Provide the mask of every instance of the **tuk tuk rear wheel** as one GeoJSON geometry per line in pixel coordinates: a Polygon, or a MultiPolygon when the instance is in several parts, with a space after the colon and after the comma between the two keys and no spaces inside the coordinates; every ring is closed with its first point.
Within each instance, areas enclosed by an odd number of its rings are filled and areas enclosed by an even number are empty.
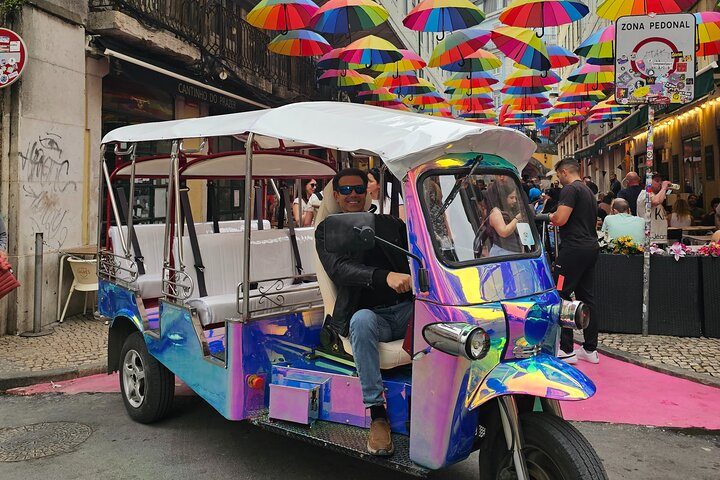
{"type": "Polygon", "coordinates": [[[140,423],[152,423],[165,417],[169,411],[174,397],[174,374],[163,365],[148,352],[142,333],[136,331],[126,338],[121,351],[119,381],[123,402],[130,417],[140,423]]]}
{"type": "MultiPolygon", "coordinates": [[[[528,412],[520,416],[521,428],[524,441],[524,452],[530,480],[607,480],[607,475],[601,460],[589,442],[577,429],[564,419],[545,413],[528,412]]],[[[513,480],[517,478],[511,452],[508,451],[503,432],[500,428],[490,448],[480,450],[480,480],[513,480]]]]}

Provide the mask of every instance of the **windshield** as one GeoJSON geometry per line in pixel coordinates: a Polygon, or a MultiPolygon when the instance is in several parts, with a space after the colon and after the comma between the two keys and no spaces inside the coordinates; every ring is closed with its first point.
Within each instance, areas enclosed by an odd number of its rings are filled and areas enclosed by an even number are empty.
{"type": "Polygon", "coordinates": [[[493,257],[522,256],[536,252],[538,243],[535,230],[531,226],[525,198],[514,176],[497,169],[478,168],[472,175],[468,175],[469,169],[465,169],[461,172],[430,172],[421,178],[421,198],[431,236],[438,256],[444,263],[453,264],[472,262],[493,257]]]}

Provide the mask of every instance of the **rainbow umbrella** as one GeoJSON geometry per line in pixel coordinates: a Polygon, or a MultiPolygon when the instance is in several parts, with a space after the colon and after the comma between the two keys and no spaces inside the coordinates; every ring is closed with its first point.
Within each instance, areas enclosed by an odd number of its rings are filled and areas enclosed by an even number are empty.
{"type": "Polygon", "coordinates": [[[502,61],[492,53],[482,49],[479,49],[458,62],[454,62],[440,66],[441,69],[453,72],[469,72],[489,70],[493,70],[498,68],[502,65],[502,61]]]}
{"type": "Polygon", "coordinates": [[[492,93],[493,89],[489,87],[480,87],[478,88],[449,88],[445,89],[444,94],[452,98],[459,98],[463,96],[469,97],[480,94],[485,94],[492,93]]]}
{"type": "Polygon", "coordinates": [[[544,36],[545,28],[567,24],[581,19],[589,14],[589,9],[582,1],[572,0],[515,0],[499,15],[499,20],[504,24],[517,27],[529,27],[542,29],[539,37],[544,36]]]}
{"type": "Polygon", "coordinates": [[[552,90],[552,87],[548,86],[524,87],[520,87],[504,86],[500,91],[507,95],[518,95],[516,96],[525,95],[530,95],[542,93],[552,90]]]}
{"type": "Polygon", "coordinates": [[[537,70],[546,71],[550,69],[551,65],[546,45],[532,30],[519,27],[502,26],[493,30],[491,36],[493,42],[498,49],[509,58],[522,65],[537,70]]]}
{"type": "Polygon", "coordinates": [[[614,64],[614,51],[615,29],[615,25],[611,25],[599,31],[594,33],[582,42],[575,52],[578,55],[586,58],[587,62],[596,65],[610,65],[614,64]]]}
{"type": "Polygon", "coordinates": [[[443,32],[442,36],[436,39],[443,40],[445,31],[453,31],[475,26],[481,23],[486,15],[475,5],[468,0],[424,0],[410,11],[403,20],[403,24],[411,30],[429,32],[443,32]]]}
{"type": "Polygon", "coordinates": [[[406,111],[410,109],[398,100],[382,101],[378,101],[370,100],[364,103],[368,104],[366,105],[371,105],[386,108],[397,109],[406,111]]]}
{"type": "Polygon", "coordinates": [[[550,108],[552,106],[546,97],[506,97],[503,101],[503,105],[508,105],[518,110],[523,111],[533,110],[550,108]]]}
{"type": "Polygon", "coordinates": [[[559,90],[564,94],[571,95],[590,94],[604,91],[614,87],[614,83],[605,83],[597,85],[584,83],[574,83],[568,82],[561,86],[559,90]]]}
{"type": "Polygon", "coordinates": [[[385,87],[373,90],[358,91],[357,95],[360,100],[367,101],[390,101],[399,99],[396,95],[392,93],[385,87]]]}
{"type": "Polygon", "coordinates": [[[416,95],[420,95],[435,92],[436,90],[435,86],[427,80],[423,78],[418,77],[416,82],[412,84],[400,86],[392,87],[390,89],[391,91],[399,96],[416,95]]]}
{"type": "Polygon", "coordinates": [[[563,47],[556,45],[547,45],[547,49],[551,66],[554,69],[567,67],[575,64],[579,62],[579,57],[563,47]]]}
{"type": "Polygon", "coordinates": [[[402,59],[403,55],[393,44],[379,37],[373,35],[369,35],[353,42],[345,48],[340,58],[346,62],[366,65],[368,68],[373,65],[393,63],[402,59]]]}
{"type": "Polygon", "coordinates": [[[332,46],[318,33],[307,30],[292,30],[285,34],[281,34],[275,37],[268,45],[268,49],[273,52],[278,54],[290,56],[320,56],[332,50],[332,46]]]}
{"type": "Polygon", "coordinates": [[[490,73],[481,71],[473,72],[468,74],[464,73],[456,73],[451,75],[449,79],[443,82],[444,85],[455,88],[464,88],[468,89],[473,88],[482,88],[497,84],[500,81],[490,73]]]}
{"type": "Polygon", "coordinates": [[[412,95],[406,96],[401,100],[405,103],[409,105],[413,105],[417,106],[422,105],[427,105],[440,104],[445,103],[445,98],[437,92],[424,93],[426,94],[412,95]]]}
{"type": "Polygon", "coordinates": [[[588,110],[597,105],[593,102],[587,101],[577,101],[575,102],[557,102],[552,106],[556,109],[561,110],[588,110]]]}
{"type": "Polygon", "coordinates": [[[385,72],[375,77],[375,85],[378,87],[385,87],[391,89],[397,87],[403,87],[418,84],[419,79],[415,73],[416,72],[401,72],[397,75],[392,72],[385,72]]]}
{"type": "Polygon", "coordinates": [[[380,72],[384,72],[393,71],[397,73],[406,71],[419,70],[423,68],[428,64],[417,54],[411,50],[403,49],[398,49],[404,58],[394,63],[372,65],[370,69],[380,72]]]}
{"type": "Polygon", "coordinates": [[[542,72],[530,69],[526,69],[522,70],[516,70],[506,77],[504,84],[507,86],[514,87],[527,87],[548,86],[560,83],[561,80],[559,76],[552,71],[542,72]]]}
{"type": "Polygon", "coordinates": [[[486,45],[491,37],[491,31],[475,27],[456,31],[450,34],[436,45],[430,58],[428,64],[431,67],[440,67],[452,63],[461,62],[467,57],[486,45]]]}
{"type": "Polygon", "coordinates": [[[333,69],[325,71],[319,78],[319,81],[334,80],[334,84],[340,87],[356,87],[373,83],[372,77],[357,72],[353,70],[342,70],[333,69]]]}
{"type": "Polygon", "coordinates": [[[562,102],[587,101],[598,101],[603,100],[606,96],[602,91],[594,90],[583,93],[563,92],[557,99],[557,101],[562,102]]]}
{"type": "Polygon", "coordinates": [[[472,97],[468,98],[458,99],[451,100],[448,102],[456,108],[468,111],[477,110],[486,110],[494,107],[494,105],[491,98],[472,97]]]}
{"type": "Polygon", "coordinates": [[[710,11],[704,12],[694,13],[696,20],[696,44],[698,56],[710,56],[720,54],[720,12],[710,11]]]}
{"type": "Polygon", "coordinates": [[[317,61],[316,66],[318,69],[325,70],[333,69],[344,70],[350,69],[357,70],[364,68],[364,65],[350,64],[340,59],[340,55],[344,52],[344,48],[335,48],[325,54],[317,61]]]}
{"type": "Polygon", "coordinates": [[[312,0],[261,0],[247,15],[246,20],[248,23],[258,28],[270,30],[278,30],[286,33],[290,30],[303,29],[308,26],[311,18],[319,8],[312,0]]]}
{"type": "Polygon", "coordinates": [[[469,112],[461,112],[458,116],[465,118],[473,117],[478,118],[497,118],[498,116],[497,111],[490,109],[486,109],[482,110],[478,110],[469,112]]]}
{"type": "Polygon", "coordinates": [[[379,25],[386,21],[389,15],[386,9],[372,0],[330,0],[317,10],[310,20],[310,26],[315,30],[320,32],[338,34],[348,34],[352,31],[367,30],[379,25]]]}
{"type": "Polygon", "coordinates": [[[619,17],[633,15],[646,15],[650,13],[665,14],[680,13],[692,7],[698,0],[604,0],[598,7],[596,12],[598,16],[615,22],[619,17]]]}
{"type": "Polygon", "coordinates": [[[595,65],[587,63],[577,68],[566,78],[570,82],[584,84],[594,84],[597,86],[600,84],[610,84],[614,82],[614,65],[595,65]]]}

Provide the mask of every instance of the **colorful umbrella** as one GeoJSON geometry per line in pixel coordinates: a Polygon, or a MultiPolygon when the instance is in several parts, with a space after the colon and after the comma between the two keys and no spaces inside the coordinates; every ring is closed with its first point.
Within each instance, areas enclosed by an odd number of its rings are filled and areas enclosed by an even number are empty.
{"type": "Polygon", "coordinates": [[[443,40],[438,43],[435,47],[428,63],[429,67],[438,67],[456,62],[462,62],[465,58],[486,45],[491,37],[491,31],[479,28],[468,28],[451,33],[443,40]]]}
{"type": "Polygon", "coordinates": [[[398,100],[384,101],[377,101],[372,100],[365,102],[366,104],[381,107],[408,111],[409,109],[407,106],[398,100]]]}
{"type": "Polygon", "coordinates": [[[553,88],[549,86],[525,87],[518,87],[504,86],[500,91],[507,95],[531,95],[550,91],[553,88]]]}
{"type": "Polygon", "coordinates": [[[589,13],[589,9],[582,1],[572,0],[515,0],[499,15],[499,20],[506,25],[521,27],[543,28],[538,37],[544,36],[545,28],[567,24],[581,19],[589,13]]]}
{"type": "Polygon", "coordinates": [[[393,72],[386,72],[377,76],[375,80],[375,85],[378,87],[384,87],[388,88],[401,87],[418,84],[419,80],[415,72],[401,72],[397,75],[393,72]]]}
{"type": "Polygon", "coordinates": [[[484,110],[480,110],[468,112],[461,112],[458,116],[465,118],[497,118],[498,116],[497,111],[490,109],[486,109],[484,110]]]}
{"type": "Polygon", "coordinates": [[[710,56],[720,54],[720,12],[710,11],[695,13],[697,28],[696,26],[697,35],[696,40],[698,56],[710,56]]]}
{"type": "Polygon", "coordinates": [[[424,0],[410,11],[403,20],[403,24],[411,30],[429,32],[443,32],[443,36],[437,39],[441,41],[444,37],[444,32],[463,29],[480,24],[485,19],[485,14],[475,5],[468,0],[424,0]]]}
{"type": "Polygon", "coordinates": [[[556,45],[547,45],[547,49],[552,69],[563,68],[573,65],[579,62],[579,57],[563,47],[556,45]]]}
{"type": "Polygon", "coordinates": [[[633,15],[646,15],[650,13],[663,14],[680,13],[692,7],[698,0],[606,0],[598,6],[597,11],[598,16],[615,22],[619,17],[633,15]]]}
{"type": "Polygon", "coordinates": [[[425,94],[405,96],[402,100],[405,103],[409,105],[413,105],[417,106],[422,105],[426,105],[441,104],[446,102],[443,96],[436,92],[431,92],[425,94]]]}
{"type": "Polygon", "coordinates": [[[388,89],[383,87],[375,90],[359,91],[357,95],[361,101],[390,101],[398,99],[397,95],[391,93],[388,89]]]}
{"type": "Polygon", "coordinates": [[[372,77],[359,73],[353,70],[340,70],[333,69],[325,71],[319,78],[319,81],[334,80],[336,85],[342,87],[354,87],[373,83],[372,77]]]}
{"type": "Polygon", "coordinates": [[[614,65],[595,65],[586,63],[585,65],[576,68],[567,78],[569,82],[585,84],[595,84],[596,86],[600,84],[609,84],[614,82],[614,65]]]}
{"type": "Polygon", "coordinates": [[[469,55],[460,61],[454,62],[440,66],[443,70],[455,72],[469,72],[489,70],[493,70],[498,68],[502,65],[502,61],[492,53],[482,49],[478,49],[477,51],[469,55]]]}
{"type": "Polygon", "coordinates": [[[610,65],[614,64],[614,51],[615,29],[615,25],[611,25],[599,31],[594,33],[582,42],[575,52],[578,55],[586,58],[588,63],[599,65],[610,65]]]}
{"type": "Polygon", "coordinates": [[[525,111],[530,110],[550,108],[552,106],[547,98],[543,96],[538,97],[534,97],[507,97],[503,100],[503,104],[511,106],[517,110],[525,111]]]}
{"type": "Polygon", "coordinates": [[[523,70],[516,70],[506,77],[505,82],[505,86],[516,87],[529,87],[548,86],[560,83],[561,80],[559,76],[552,71],[542,72],[530,69],[523,70]]]}
{"type": "Polygon", "coordinates": [[[397,62],[385,64],[379,64],[371,66],[371,69],[380,72],[402,72],[406,71],[419,70],[423,68],[428,64],[417,54],[411,50],[403,49],[398,50],[402,54],[403,58],[397,62]]]}
{"type": "Polygon", "coordinates": [[[602,100],[607,96],[601,91],[597,90],[593,90],[583,93],[564,92],[558,97],[557,101],[562,102],[587,101],[597,101],[602,100]]]}
{"type": "Polygon", "coordinates": [[[588,110],[596,106],[596,103],[588,101],[576,101],[574,102],[557,102],[552,106],[556,109],[561,110],[588,110]]]}
{"type": "Polygon", "coordinates": [[[450,104],[459,109],[462,109],[467,111],[476,110],[485,110],[490,108],[494,108],[492,98],[471,97],[469,98],[457,99],[448,101],[450,104]]]}
{"type": "Polygon", "coordinates": [[[399,96],[416,95],[427,94],[425,93],[435,92],[436,90],[435,86],[427,80],[423,78],[417,78],[415,83],[407,85],[401,86],[391,87],[390,90],[399,96]]]}
{"type": "Polygon", "coordinates": [[[475,95],[491,93],[493,92],[493,89],[489,87],[481,87],[477,88],[448,88],[443,92],[451,98],[470,97],[475,95]]]}
{"type": "Polygon", "coordinates": [[[344,52],[344,48],[335,48],[323,55],[316,64],[316,68],[323,70],[335,69],[344,70],[351,69],[356,70],[364,68],[364,65],[350,64],[340,59],[340,55],[344,52]]]}
{"type": "Polygon", "coordinates": [[[310,24],[315,31],[338,34],[348,34],[352,31],[367,30],[385,22],[389,16],[387,10],[372,0],[330,0],[317,10],[310,20],[310,24]]]}
{"type": "Polygon", "coordinates": [[[370,66],[380,64],[394,63],[402,59],[403,55],[393,44],[379,37],[373,35],[369,35],[353,42],[345,48],[340,57],[343,61],[370,66]]]}
{"type": "Polygon", "coordinates": [[[332,46],[318,33],[307,30],[292,30],[285,34],[281,34],[275,37],[268,45],[268,49],[273,52],[278,54],[290,56],[320,56],[332,50],[332,46]]]}
{"type": "Polygon", "coordinates": [[[537,70],[546,71],[550,69],[551,65],[546,45],[541,39],[537,37],[533,31],[525,28],[504,26],[493,29],[491,38],[496,47],[509,58],[522,65],[537,70]]]}
{"type": "Polygon", "coordinates": [[[481,71],[473,72],[468,74],[464,73],[456,73],[451,75],[449,79],[443,82],[444,85],[455,88],[463,88],[467,89],[474,88],[482,88],[497,84],[500,81],[490,73],[481,71]]]}
{"type": "Polygon", "coordinates": [[[311,0],[262,0],[247,14],[246,21],[252,25],[258,28],[270,30],[279,30],[286,33],[290,30],[303,29],[308,26],[311,18],[318,10],[318,6],[311,0]]]}
{"type": "Polygon", "coordinates": [[[478,117],[480,118],[471,117],[469,118],[462,118],[462,120],[469,122],[482,124],[489,125],[494,125],[496,124],[496,120],[491,118],[486,118],[478,117]]]}

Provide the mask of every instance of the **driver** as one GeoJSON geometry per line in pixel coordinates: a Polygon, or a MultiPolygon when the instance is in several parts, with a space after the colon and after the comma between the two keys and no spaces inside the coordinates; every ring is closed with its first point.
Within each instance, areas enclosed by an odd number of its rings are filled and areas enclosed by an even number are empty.
{"type": "MultiPolygon", "coordinates": [[[[370,454],[390,457],[394,451],[383,393],[384,389],[380,369],[379,342],[387,342],[404,338],[409,321],[413,314],[412,285],[408,261],[405,255],[378,242],[370,250],[345,254],[328,253],[325,249],[324,239],[325,235],[324,222],[320,222],[316,230],[316,248],[321,262],[329,277],[337,287],[337,298],[332,316],[324,325],[322,344],[337,341],[337,335],[350,336],[354,359],[361,384],[364,404],[370,411],[372,420],[367,445],[370,454]]],[[[333,177],[333,195],[343,213],[360,212],[365,209],[367,190],[367,176],[359,169],[344,169],[333,177]]],[[[407,250],[407,235],[404,221],[389,215],[377,215],[375,219],[375,235],[407,250]]]]}

